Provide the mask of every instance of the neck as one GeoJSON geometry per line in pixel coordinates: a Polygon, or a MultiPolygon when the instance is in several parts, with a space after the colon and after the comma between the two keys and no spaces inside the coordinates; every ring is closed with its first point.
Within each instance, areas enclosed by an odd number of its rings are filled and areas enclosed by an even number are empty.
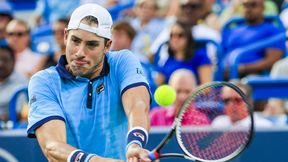
{"type": "Polygon", "coordinates": [[[183,51],[178,51],[177,53],[176,51],[174,57],[178,60],[184,60],[185,56],[184,58],[185,54],[183,51]]]}
{"type": "Polygon", "coordinates": [[[247,21],[245,22],[249,25],[254,25],[252,26],[257,25],[258,25],[262,23],[263,23],[264,19],[262,18],[260,19],[259,17],[259,19],[247,21]]]}

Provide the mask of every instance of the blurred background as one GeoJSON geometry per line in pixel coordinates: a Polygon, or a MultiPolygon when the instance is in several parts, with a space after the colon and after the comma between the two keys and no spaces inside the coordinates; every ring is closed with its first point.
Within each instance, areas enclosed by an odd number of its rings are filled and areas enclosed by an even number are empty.
{"type": "MultiPolygon", "coordinates": [[[[164,109],[153,100],[151,104],[151,123],[152,127],[148,148],[152,149],[165,134],[173,121],[177,111],[189,94],[198,86],[211,81],[236,81],[248,87],[253,105],[256,129],[255,136],[249,148],[239,157],[232,161],[239,162],[288,162],[285,151],[288,145],[286,138],[288,134],[288,120],[287,116],[288,108],[288,61],[287,56],[288,40],[288,0],[68,0],[64,1],[58,0],[0,0],[0,162],[17,162],[46,161],[35,139],[26,139],[26,130],[29,108],[27,87],[31,76],[39,71],[56,65],[60,56],[65,54],[64,31],[68,24],[70,14],[77,6],[87,3],[97,3],[107,8],[112,16],[114,23],[112,31],[112,44],[111,51],[126,49],[131,50],[140,60],[152,92],[160,85],[169,84],[176,90],[177,96],[174,104],[164,109]],[[183,76],[179,70],[187,70],[183,76]]],[[[165,151],[174,152],[176,144],[175,140],[165,151]]],[[[219,110],[219,114],[225,114],[225,110],[219,110]]],[[[209,118],[207,122],[212,123],[213,118],[209,118]]]]}

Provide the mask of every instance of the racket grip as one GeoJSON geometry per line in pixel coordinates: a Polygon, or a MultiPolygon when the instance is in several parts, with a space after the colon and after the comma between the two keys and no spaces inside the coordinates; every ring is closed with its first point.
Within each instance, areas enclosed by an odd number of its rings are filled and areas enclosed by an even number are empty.
{"type": "Polygon", "coordinates": [[[157,152],[153,151],[154,152],[150,152],[149,151],[148,156],[151,161],[153,161],[159,158],[159,154],[157,152]]]}

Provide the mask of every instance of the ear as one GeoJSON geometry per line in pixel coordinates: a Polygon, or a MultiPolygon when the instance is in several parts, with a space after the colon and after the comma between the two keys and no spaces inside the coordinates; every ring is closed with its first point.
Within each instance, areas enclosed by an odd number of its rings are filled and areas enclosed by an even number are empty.
{"type": "Polygon", "coordinates": [[[64,44],[67,45],[67,41],[69,32],[67,28],[65,28],[64,31],[64,44]]]}
{"type": "Polygon", "coordinates": [[[110,51],[111,46],[112,42],[112,40],[108,40],[106,44],[105,43],[104,51],[106,54],[109,50],[110,51]]]}

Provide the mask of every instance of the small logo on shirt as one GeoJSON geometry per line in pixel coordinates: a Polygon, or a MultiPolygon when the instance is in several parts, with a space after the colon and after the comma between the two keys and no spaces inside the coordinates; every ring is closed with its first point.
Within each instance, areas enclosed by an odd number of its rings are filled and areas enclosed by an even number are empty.
{"type": "Polygon", "coordinates": [[[137,137],[139,137],[143,142],[145,140],[145,136],[142,134],[138,132],[134,132],[133,135],[137,137]]]}
{"type": "Polygon", "coordinates": [[[105,87],[104,88],[104,83],[100,83],[102,84],[98,85],[97,90],[98,95],[99,94],[103,91],[104,91],[105,87]]]}
{"type": "Polygon", "coordinates": [[[137,75],[138,74],[143,74],[142,70],[140,68],[136,68],[137,75]]]}

